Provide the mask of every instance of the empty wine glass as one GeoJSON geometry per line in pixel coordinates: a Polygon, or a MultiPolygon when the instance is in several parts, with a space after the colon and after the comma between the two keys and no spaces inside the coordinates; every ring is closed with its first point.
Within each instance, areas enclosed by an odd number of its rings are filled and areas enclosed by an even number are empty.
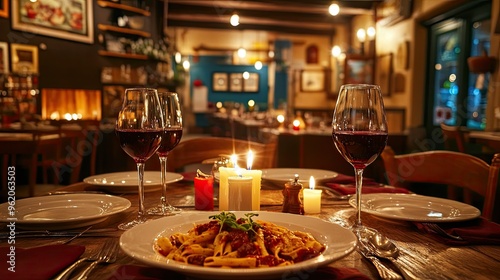
{"type": "Polygon", "coordinates": [[[137,217],[132,221],[120,224],[118,227],[124,231],[146,221],[144,207],[144,171],[145,163],[157,150],[160,146],[164,127],[162,108],[156,89],[144,88],[131,88],[125,90],[124,100],[116,122],[115,130],[121,147],[136,162],[138,173],[138,184],[139,208],[137,217]]]}
{"type": "Polygon", "coordinates": [[[157,152],[160,161],[161,169],[161,176],[162,192],[160,204],[147,210],[147,213],[151,215],[173,215],[181,212],[181,210],[173,206],[168,202],[166,193],[167,191],[167,157],[169,152],[177,146],[181,139],[183,133],[182,126],[182,116],[181,107],[177,93],[169,92],[159,92],[158,94],[163,111],[164,131],[160,147],[157,152]]]}
{"type": "Polygon", "coordinates": [[[372,163],[383,150],[386,145],[388,134],[387,124],[381,91],[379,86],[375,85],[359,84],[348,84],[341,86],[333,115],[333,130],[332,134],[335,145],[338,150],[347,161],[354,167],[356,183],[356,192],[357,214],[356,221],[353,227],[353,231],[359,234],[364,231],[361,219],[361,196],[363,173],[365,167],[372,163]]]}

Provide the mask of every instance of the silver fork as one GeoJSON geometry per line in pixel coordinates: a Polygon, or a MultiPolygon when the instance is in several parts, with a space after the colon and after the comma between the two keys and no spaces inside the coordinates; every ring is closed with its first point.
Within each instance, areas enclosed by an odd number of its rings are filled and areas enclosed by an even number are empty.
{"type": "Polygon", "coordinates": [[[96,260],[91,263],[79,276],[77,279],[80,280],[86,280],[89,274],[98,264],[105,263],[112,263],[116,260],[116,256],[118,252],[118,243],[116,239],[111,239],[107,241],[106,241],[96,260]]]}
{"type": "Polygon", "coordinates": [[[90,251],[86,257],[83,257],[78,260],[55,277],[53,280],[64,280],[68,279],[72,272],[84,262],[97,260],[97,258],[99,254],[98,248],[93,249],[95,250],[90,251]]]}
{"type": "Polygon", "coordinates": [[[437,234],[441,235],[442,236],[457,240],[463,240],[461,236],[451,234],[446,231],[437,224],[433,223],[421,223],[430,229],[437,234]]]}

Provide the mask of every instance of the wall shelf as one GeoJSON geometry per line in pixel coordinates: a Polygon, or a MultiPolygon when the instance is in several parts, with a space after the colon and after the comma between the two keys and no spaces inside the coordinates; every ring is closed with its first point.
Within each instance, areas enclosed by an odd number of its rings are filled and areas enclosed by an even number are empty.
{"type": "Polygon", "coordinates": [[[135,54],[124,53],[112,52],[103,50],[99,50],[98,53],[99,55],[104,56],[121,58],[134,59],[143,60],[147,60],[148,58],[149,57],[145,55],[135,54]]]}
{"type": "Polygon", "coordinates": [[[97,1],[99,6],[106,8],[113,8],[131,12],[143,15],[144,16],[150,16],[151,13],[149,11],[138,8],[131,6],[115,3],[107,1],[97,1]]]}
{"type": "Polygon", "coordinates": [[[128,28],[124,28],[111,25],[102,24],[98,24],[98,29],[104,31],[108,31],[126,34],[135,35],[143,37],[151,37],[151,34],[148,32],[128,28]]]}

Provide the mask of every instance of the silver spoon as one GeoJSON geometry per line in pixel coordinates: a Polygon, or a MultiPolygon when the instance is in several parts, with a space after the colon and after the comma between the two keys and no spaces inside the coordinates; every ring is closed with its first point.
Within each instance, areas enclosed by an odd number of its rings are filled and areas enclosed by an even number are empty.
{"type": "Polygon", "coordinates": [[[384,258],[392,262],[400,271],[403,275],[405,279],[418,279],[415,275],[403,267],[401,265],[397,260],[397,258],[399,255],[399,250],[395,244],[388,238],[382,234],[376,231],[372,231],[371,233],[360,239],[360,241],[370,249],[372,253],[379,257],[384,258]]]}

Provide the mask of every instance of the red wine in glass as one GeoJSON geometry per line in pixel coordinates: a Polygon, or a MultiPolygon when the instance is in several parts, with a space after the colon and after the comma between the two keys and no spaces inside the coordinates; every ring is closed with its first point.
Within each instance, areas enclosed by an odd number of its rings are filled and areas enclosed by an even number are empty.
{"type": "Polygon", "coordinates": [[[144,176],[145,162],[157,151],[160,146],[164,130],[163,111],[159,98],[157,90],[152,88],[126,88],[122,105],[117,117],[115,127],[115,131],[121,147],[135,162],[137,167],[139,208],[137,212],[137,217],[131,221],[122,223],[117,227],[123,230],[127,230],[146,221],[144,205],[144,176]]]}
{"type": "Polygon", "coordinates": [[[352,228],[354,232],[360,236],[367,233],[372,232],[362,225],[361,216],[361,195],[363,172],[366,167],[374,161],[383,150],[386,144],[388,136],[387,122],[380,87],[376,85],[360,84],[349,84],[341,86],[334,111],[332,125],[332,135],[333,141],[337,149],[342,155],[346,161],[350,163],[354,168],[356,183],[356,200],[357,210],[355,223],[352,228]]]}
{"type": "Polygon", "coordinates": [[[143,163],[151,157],[157,150],[162,139],[163,130],[147,130],[125,129],[116,129],[116,134],[119,140],[121,148],[131,157],[133,158],[135,162],[139,162],[143,163]]]}
{"type": "Polygon", "coordinates": [[[334,131],[332,134],[335,145],[344,158],[356,168],[364,168],[373,162],[383,150],[385,148],[388,136],[388,133],[382,132],[356,131],[334,131]]]}
{"type": "Polygon", "coordinates": [[[168,153],[174,148],[177,146],[181,139],[183,133],[182,128],[168,128],[163,131],[162,141],[161,142],[160,147],[157,152],[158,156],[161,157],[167,157],[168,153]]]}
{"type": "Polygon", "coordinates": [[[169,215],[173,215],[181,212],[181,210],[173,206],[168,202],[167,195],[167,157],[170,151],[174,149],[177,146],[181,139],[183,134],[182,125],[182,115],[181,104],[177,93],[173,92],[159,92],[158,94],[163,110],[164,132],[163,130],[162,141],[159,149],[157,152],[160,162],[162,189],[162,194],[160,200],[160,204],[147,210],[147,213],[151,215],[158,215],[162,216],[169,215]]]}

